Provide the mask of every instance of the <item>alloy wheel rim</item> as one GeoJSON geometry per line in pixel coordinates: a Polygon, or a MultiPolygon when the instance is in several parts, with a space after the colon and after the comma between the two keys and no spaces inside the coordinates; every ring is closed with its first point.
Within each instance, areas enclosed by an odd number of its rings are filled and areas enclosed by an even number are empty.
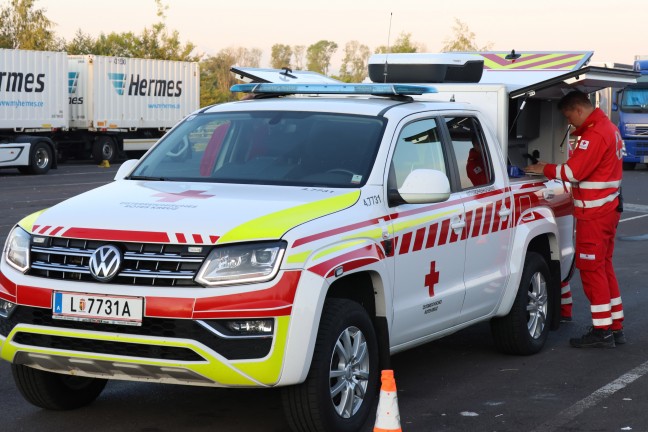
{"type": "Polygon", "coordinates": [[[528,291],[527,318],[528,316],[527,326],[530,336],[535,339],[539,338],[542,334],[546,324],[548,304],[547,282],[541,272],[536,272],[531,279],[528,291]]]}
{"type": "Polygon", "coordinates": [[[331,400],[338,415],[344,418],[350,418],[358,411],[364,400],[368,384],[370,364],[367,342],[361,330],[356,327],[352,326],[345,329],[338,337],[331,358],[329,377],[330,393],[331,400]]]}
{"type": "Polygon", "coordinates": [[[48,153],[45,149],[41,148],[40,148],[36,150],[35,157],[35,163],[38,168],[43,168],[47,166],[49,162],[49,157],[48,153]]]}

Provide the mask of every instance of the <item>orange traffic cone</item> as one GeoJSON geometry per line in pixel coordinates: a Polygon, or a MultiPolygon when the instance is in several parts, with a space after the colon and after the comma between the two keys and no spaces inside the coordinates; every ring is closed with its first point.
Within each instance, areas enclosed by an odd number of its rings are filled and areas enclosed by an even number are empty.
{"type": "Polygon", "coordinates": [[[400,424],[400,419],[395,381],[394,377],[393,370],[383,370],[381,376],[382,383],[375,424],[374,428],[374,432],[402,432],[400,424]]]}

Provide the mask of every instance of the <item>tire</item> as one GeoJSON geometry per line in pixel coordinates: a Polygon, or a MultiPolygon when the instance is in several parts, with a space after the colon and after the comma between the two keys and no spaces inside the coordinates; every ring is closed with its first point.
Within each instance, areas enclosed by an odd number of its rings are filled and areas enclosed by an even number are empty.
{"type": "Polygon", "coordinates": [[[48,372],[22,365],[12,364],[12,373],[18,389],[26,400],[36,406],[50,410],[67,410],[79,408],[90,404],[100,395],[107,383],[106,379],[91,378],[66,375],[48,372]]]}
{"type": "Polygon", "coordinates": [[[99,136],[95,141],[92,148],[92,157],[95,163],[99,163],[106,159],[110,163],[116,162],[118,154],[118,150],[116,142],[112,137],[108,136],[99,136]]]}
{"type": "Polygon", "coordinates": [[[546,340],[551,324],[551,318],[553,314],[550,287],[552,287],[549,268],[544,258],[540,254],[533,252],[528,252],[525,260],[523,272],[519,288],[509,314],[503,317],[491,319],[491,330],[495,343],[496,348],[503,353],[521,355],[528,355],[536,353],[542,349],[546,340]]]}
{"type": "Polygon", "coordinates": [[[623,166],[623,170],[630,171],[634,170],[636,166],[636,163],[634,162],[623,162],[622,165],[623,166]]]}
{"type": "Polygon", "coordinates": [[[36,142],[31,146],[29,160],[29,165],[26,167],[18,167],[19,171],[24,174],[44,174],[48,172],[52,166],[54,161],[52,148],[47,144],[43,142],[36,142]]]}
{"type": "Polygon", "coordinates": [[[282,395],[284,410],[291,429],[296,432],[308,431],[313,432],[347,432],[358,431],[367,420],[379,389],[378,345],[372,321],[364,308],[357,303],[349,300],[332,298],[325,301],[311,366],[305,382],[299,385],[284,388],[282,395]],[[351,359],[344,359],[343,352],[350,354],[351,359]],[[336,389],[337,393],[332,396],[332,389],[336,389]],[[351,403],[344,405],[345,399],[351,403]],[[343,398],[351,394],[352,398],[343,398]]]}

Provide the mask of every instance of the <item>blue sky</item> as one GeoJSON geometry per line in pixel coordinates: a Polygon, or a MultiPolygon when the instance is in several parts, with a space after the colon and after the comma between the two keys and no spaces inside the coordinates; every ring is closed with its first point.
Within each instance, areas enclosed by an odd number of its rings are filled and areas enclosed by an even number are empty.
{"type": "MultiPolygon", "coordinates": [[[[525,0],[456,0],[452,1],[426,0],[326,0],[322,1],[292,0],[269,1],[265,0],[224,1],[220,0],[162,0],[169,7],[166,13],[169,27],[178,30],[183,41],[193,41],[201,53],[214,54],[226,47],[260,48],[264,53],[261,66],[267,66],[271,46],[275,43],[307,46],[322,39],[335,41],[340,47],[332,63],[340,62],[343,45],[350,40],[356,40],[373,48],[387,44],[391,14],[391,41],[403,32],[411,33],[413,41],[424,44],[428,52],[439,52],[445,39],[451,36],[454,18],[459,18],[475,33],[478,46],[492,43],[494,50],[595,51],[594,61],[613,61],[631,64],[635,54],[648,54],[648,37],[644,35],[648,24],[648,0],[587,1],[542,0],[534,2],[525,0]]],[[[113,0],[106,2],[87,0],[36,0],[36,7],[47,9],[47,16],[57,24],[56,32],[69,40],[79,28],[95,36],[102,32],[138,31],[156,21],[154,0],[113,0]]],[[[0,0],[0,4],[6,4],[9,0],[0,0]]]]}

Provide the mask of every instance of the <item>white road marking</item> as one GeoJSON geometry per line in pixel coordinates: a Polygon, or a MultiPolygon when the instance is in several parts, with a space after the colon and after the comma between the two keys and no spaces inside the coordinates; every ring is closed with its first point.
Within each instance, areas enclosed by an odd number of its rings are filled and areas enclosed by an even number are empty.
{"type": "Polygon", "coordinates": [[[648,205],[644,205],[628,203],[624,203],[624,210],[632,212],[643,213],[648,213],[648,205]]]}
{"type": "Polygon", "coordinates": [[[561,412],[552,419],[536,428],[531,432],[549,432],[559,430],[565,425],[587,410],[595,406],[602,401],[648,373],[648,361],[644,363],[597,390],[585,398],[577,402],[561,412]]]}
{"type": "Polygon", "coordinates": [[[624,222],[633,220],[641,218],[648,217],[648,214],[645,215],[637,216],[625,219],[621,219],[619,222],[624,222]]]}

